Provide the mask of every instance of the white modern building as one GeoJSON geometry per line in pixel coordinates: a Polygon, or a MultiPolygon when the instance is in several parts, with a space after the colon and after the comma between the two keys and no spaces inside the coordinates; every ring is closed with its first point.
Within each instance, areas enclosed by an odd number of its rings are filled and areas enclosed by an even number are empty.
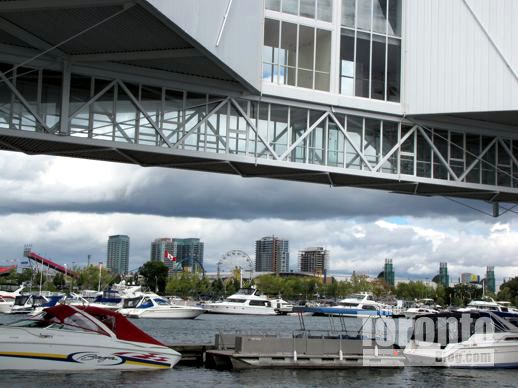
{"type": "Polygon", "coordinates": [[[321,183],[333,186],[354,186],[413,194],[457,196],[494,202],[518,201],[518,22],[518,2],[511,0],[255,0],[16,0],[0,2],[0,149],[35,154],[49,154],[128,163],[321,183]]]}

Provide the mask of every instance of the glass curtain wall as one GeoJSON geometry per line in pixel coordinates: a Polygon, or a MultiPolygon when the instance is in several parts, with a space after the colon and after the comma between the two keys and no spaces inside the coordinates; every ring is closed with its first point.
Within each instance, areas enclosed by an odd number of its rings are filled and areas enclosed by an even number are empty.
{"type": "Polygon", "coordinates": [[[263,80],[274,83],[324,91],[330,91],[331,53],[331,42],[332,30],[321,28],[321,22],[332,23],[333,11],[333,0],[283,0],[281,1],[266,1],[266,9],[278,12],[279,19],[274,19],[269,17],[265,18],[263,57],[263,80]],[[298,23],[283,20],[283,15],[300,16],[298,23]]]}
{"type": "Polygon", "coordinates": [[[342,0],[341,17],[340,78],[340,93],[346,95],[398,102],[400,98],[401,42],[401,0],[342,0]]]}

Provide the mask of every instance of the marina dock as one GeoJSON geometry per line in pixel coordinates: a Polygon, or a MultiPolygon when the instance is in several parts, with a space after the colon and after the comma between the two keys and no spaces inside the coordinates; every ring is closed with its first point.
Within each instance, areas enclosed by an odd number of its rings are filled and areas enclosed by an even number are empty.
{"type": "Polygon", "coordinates": [[[354,367],[374,367],[378,368],[393,367],[403,367],[405,359],[401,350],[393,347],[381,347],[370,341],[365,341],[359,338],[348,338],[342,335],[334,336],[315,336],[303,335],[291,338],[285,337],[257,335],[240,335],[219,334],[215,335],[215,344],[187,345],[170,345],[182,354],[180,365],[201,366],[208,368],[225,369],[280,368],[317,369],[336,369],[354,367]]]}

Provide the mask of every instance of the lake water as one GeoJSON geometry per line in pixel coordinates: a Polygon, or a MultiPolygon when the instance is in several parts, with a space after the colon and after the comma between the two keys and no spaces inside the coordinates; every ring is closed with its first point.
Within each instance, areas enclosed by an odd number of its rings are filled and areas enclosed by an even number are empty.
{"type": "MultiPolygon", "coordinates": [[[[165,386],[190,387],[211,386],[219,387],[246,386],[277,386],[281,387],[298,386],[316,387],[327,386],[448,386],[456,387],[465,386],[479,387],[483,386],[514,387],[518,386],[518,370],[475,370],[422,368],[408,367],[400,369],[355,369],[333,370],[249,370],[240,372],[211,370],[202,368],[179,366],[170,370],[142,372],[99,371],[66,373],[60,372],[13,372],[3,371],[0,380],[0,386],[19,387],[45,386],[50,387],[73,386],[103,387],[144,386],[160,387],[165,386]]],[[[277,316],[269,317],[214,315],[205,314],[193,320],[133,320],[134,323],[156,338],[168,344],[213,343],[215,334],[222,330],[227,331],[237,330],[270,333],[289,334],[300,327],[298,317],[294,316],[277,316]]],[[[329,330],[332,322],[325,317],[304,317],[306,328],[313,330],[329,330]]],[[[5,323],[22,318],[18,316],[5,316],[0,316],[0,323],[5,323]]],[[[347,321],[347,329],[355,328],[355,320],[347,321]]],[[[335,327],[340,326],[339,320],[333,319],[335,327]]]]}

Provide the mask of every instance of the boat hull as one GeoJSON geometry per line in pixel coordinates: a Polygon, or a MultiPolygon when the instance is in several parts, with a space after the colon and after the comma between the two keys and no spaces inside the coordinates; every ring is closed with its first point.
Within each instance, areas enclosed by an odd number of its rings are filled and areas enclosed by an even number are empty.
{"type": "Polygon", "coordinates": [[[63,333],[58,330],[47,330],[28,328],[1,328],[0,333],[0,370],[63,370],[67,371],[80,370],[108,369],[125,370],[152,369],[163,369],[172,368],[181,358],[180,354],[167,347],[119,340],[102,335],[85,333],[63,333]]]}
{"type": "Polygon", "coordinates": [[[1,302],[0,305],[0,313],[4,313],[5,314],[10,313],[12,307],[14,303],[15,302],[1,302]]]}
{"type": "Polygon", "coordinates": [[[273,307],[252,306],[230,305],[216,303],[204,304],[203,307],[208,313],[217,314],[245,315],[279,315],[273,307]]]}
{"type": "Polygon", "coordinates": [[[369,310],[349,308],[335,307],[306,307],[305,310],[306,312],[310,312],[316,315],[336,316],[356,318],[370,318],[389,317],[393,315],[391,311],[377,310],[369,310]]]}
{"type": "Polygon", "coordinates": [[[119,310],[120,313],[131,318],[148,319],[193,319],[197,317],[205,312],[205,310],[196,308],[181,308],[159,309],[154,309],[151,308],[147,309],[131,309],[119,310]]]}
{"type": "Polygon", "coordinates": [[[411,344],[405,349],[404,354],[409,364],[413,366],[425,366],[455,368],[518,368],[518,342],[512,341],[516,343],[495,343],[486,346],[479,344],[475,346],[462,346],[461,344],[441,349],[432,347],[416,347],[411,344]]]}

